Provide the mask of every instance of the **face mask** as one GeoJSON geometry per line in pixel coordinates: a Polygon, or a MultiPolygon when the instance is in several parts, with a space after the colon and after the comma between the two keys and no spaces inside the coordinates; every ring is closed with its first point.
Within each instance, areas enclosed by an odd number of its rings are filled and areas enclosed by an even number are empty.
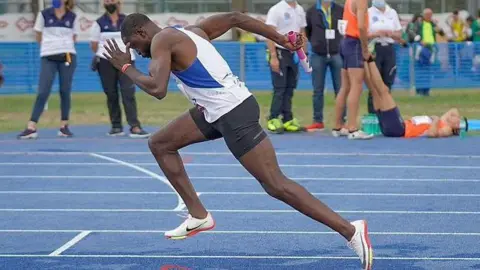
{"type": "Polygon", "coordinates": [[[104,6],[108,13],[112,14],[113,13],[117,10],[117,5],[115,4],[109,4],[104,6]]]}
{"type": "Polygon", "coordinates": [[[62,5],[62,0],[52,0],[52,4],[53,8],[60,8],[62,5]]]}
{"type": "Polygon", "coordinates": [[[373,0],[372,3],[373,6],[377,8],[385,8],[386,5],[385,0],[373,0]]]}

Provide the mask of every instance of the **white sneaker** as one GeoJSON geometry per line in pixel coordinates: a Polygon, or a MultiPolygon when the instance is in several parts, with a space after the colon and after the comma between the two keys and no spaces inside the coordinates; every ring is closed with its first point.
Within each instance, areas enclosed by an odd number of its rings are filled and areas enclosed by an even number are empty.
{"type": "Polygon", "coordinates": [[[371,139],[375,136],[374,135],[365,133],[365,132],[361,130],[357,130],[357,131],[349,133],[348,135],[348,139],[355,140],[366,140],[371,139]]]}
{"type": "Polygon", "coordinates": [[[180,226],[173,230],[165,232],[165,237],[175,240],[182,240],[195,235],[200,232],[210,230],[215,227],[215,222],[210,213],[209,212],[205,219],[199,219],[195,218],[190,215],[189,214],[187,218],[180,226]]]}
{"type": "Polygon", "coordinates": [[[341,130],[337,130],[333,129],[332,131],[332,135],[335,137],[348,136],[349,132],[348,133],[348,129],[344,128],[339,129],[341,130]]]}
{"type": "Polygon", "coordinates": [[[356,230],[354,235],[348,244],[347,244],[349,248],[353,249],[358,256],[359,256],[364,270],[371,270],[373,262],[373,251],[370,240],[368,235],[368,231],[367,222],[364,220],[358,220],[360,221],[355,221],[350,224],[354,225],[356,230]]]}

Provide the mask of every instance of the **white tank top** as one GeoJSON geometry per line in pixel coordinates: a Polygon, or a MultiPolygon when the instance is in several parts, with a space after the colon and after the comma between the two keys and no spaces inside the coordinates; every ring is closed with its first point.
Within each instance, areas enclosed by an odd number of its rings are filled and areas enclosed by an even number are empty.
{"type": "Polygon", "coordinates": [[[186,70],[180,71],[172,71],[172,76],[176,81],[179,88],[182,92],[193,104],[201,107],[205,116],[206,121],[210,123],[214,122],[240,104],[251,95],[247,87],[232,72],[228,64],[210,42],[190,31],[180,27],[174,27],[184,33],[193,41],[197,49],[197,56],[194,62],[186,70]]]}

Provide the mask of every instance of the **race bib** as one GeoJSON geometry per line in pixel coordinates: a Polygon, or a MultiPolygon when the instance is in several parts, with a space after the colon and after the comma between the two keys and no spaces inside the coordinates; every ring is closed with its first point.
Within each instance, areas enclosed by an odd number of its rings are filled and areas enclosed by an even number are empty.
{"type": "Polygon", "coordinates": [[[415,116],[411,118],[412,123],[415,125],[430,124],[432,123],[432,119],[428,116],[415,116]]]}
{"type": "Polygon", "coordinates": [[[331,29],[326,29],[326,39],[331,40],[335,39],[335,30],[331,29]]]}
{"type": "Polygon", "coordinates": [[[346,32],[348,21],[344,20],[338,20],[338,30],[341,35],[345,35],[346,33],[346,32]]]}

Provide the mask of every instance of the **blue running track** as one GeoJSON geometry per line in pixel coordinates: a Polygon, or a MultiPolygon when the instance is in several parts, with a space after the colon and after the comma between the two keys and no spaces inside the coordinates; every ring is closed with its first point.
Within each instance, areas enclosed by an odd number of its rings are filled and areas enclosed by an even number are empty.
{"type": "MultiPolygon", "coordinates": [[[[223,140],[194,145],[181,151],[187,170],[201,199],[217,221],[216,229],[183,241],[166,240],[162,234],[183,222],[184,206],[172,190],[149,152],[146,140],[105,137],[106,127],[78,127],[73,130],[77,137],[70,139],[57,139],[54,130],[41,130],[39,139],[32,141],[18,141],[13,134],[0,134],[0,269],[268,269],[360,269],[360,262],[341,237],[324,226],[296,212],[286,205],[266,195],[259,184],[248,174],[228,152],[223,140]]],[[[283,171],[349,220],[367,219],[375,254],[374,269],[402,270],[433,269],[480,269],[480,137],[411,140],[379,138],[369,141],[351,141],[318,133],[309,134],[272,136],[283,171]]]]}

